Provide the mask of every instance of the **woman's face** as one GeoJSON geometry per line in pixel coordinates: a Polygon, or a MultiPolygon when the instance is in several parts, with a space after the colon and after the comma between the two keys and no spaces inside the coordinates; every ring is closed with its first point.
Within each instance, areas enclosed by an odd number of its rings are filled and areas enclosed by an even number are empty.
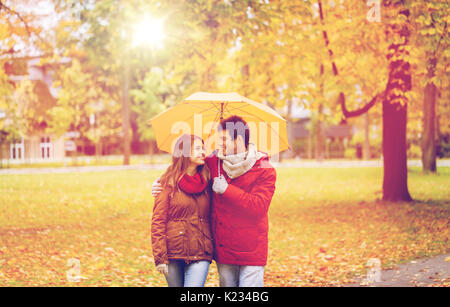
{"type": "Polygon", "coordinates": [[[195,138],[193,143],[191,155],[190,159],[192,163],[196,164],[197,165],[203,165],[205,162],[205,152],[203,144],[201,140],[196,138],[195,138]]]}

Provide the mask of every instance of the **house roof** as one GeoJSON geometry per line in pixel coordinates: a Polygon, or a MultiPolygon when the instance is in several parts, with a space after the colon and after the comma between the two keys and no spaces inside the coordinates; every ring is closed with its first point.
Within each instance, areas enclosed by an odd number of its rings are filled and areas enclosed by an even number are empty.
{"type": "Polygon", "coordinates": [[[294,127],[293,128],[293,137],[296,138],[304,138],[308,137],[310,133],[308,129],[301,123],[293,123],[294,127]]]}
{"type": "MultiPolygon", "coordinates": [[[[324,129],[324,137],[331,137],[335,138],[340,137],[352,137],[352,126],[348,125],[330,125],[324,129]]],[[[298,138],[305,138],[309,136],[311,132],[304,126],[310,119],[303,119],[298,122],[292,123],[293,127],[293,137],[297,139],[298,138]]]]}

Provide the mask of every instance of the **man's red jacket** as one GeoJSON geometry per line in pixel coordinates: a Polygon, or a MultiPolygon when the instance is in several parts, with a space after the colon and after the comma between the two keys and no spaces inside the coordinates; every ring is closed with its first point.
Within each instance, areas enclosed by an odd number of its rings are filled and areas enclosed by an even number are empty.
{"type": "Polygon", "coordinates": [[[220,172],[227,180],[228,186],[224,194],[213,193],[211,219],[211,224],[215,247],[214,258],[218,263],[229,264],[263,266],[267,265],[268,245],[268,210],[275,190],[276,172],[270,163],[267,155],[259,159],[249,171],[234,179],[230,179],[222,168],[222,162],[214,152],[206,158],[206,163],[210,171],[212,179],[218,175],[218,161],[220,161],[220,172]]]}

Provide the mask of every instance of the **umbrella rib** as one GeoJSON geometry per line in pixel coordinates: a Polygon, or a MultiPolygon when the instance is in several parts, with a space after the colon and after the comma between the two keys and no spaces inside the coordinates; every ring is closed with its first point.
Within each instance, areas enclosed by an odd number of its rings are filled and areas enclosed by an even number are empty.
{"type": "MultiPolygon", "coordinates": [[[[191,106],[193,106],[199,108],[203,110],[209,110],[212,108],[206,109],[205,109],[201,107],[200,106],[189,102],[184,102],[187,104],[191,106]]],[[[217,105],[211,102],[210,103],[219,113],[220,111],[220,110],[217,105]]]]}
{"type": "Polygon", "coordinates": [[[230,114],[234,114],[228,109],[228,105],[227,104],[224,108],[224,111],[228,112],[230,114]]]}
{"type": "Polygon", "coordinates": [[[209,110],[212,108],[204,108],[198,105],[189,103],[190,102],[186,102],[186,104],[189,104],[187,105],[192,106],[200,109],[206,111],[204,110],[209,110]]]}
{"type": "MultiPolygon", "coordinates": [[[[248,116],[249,117],[253,117],[259,120],[261,120],[261,119],[247,112],[248,116]]],[[[229,114],[233,114],[233,112],[231,112],[227,107],[226,110],[229,114]]],[[[234,108],[231,110],[237,110],[242,111],[240,108],[242,107],[238,108],[234,108]]]]}
{"type": "MultiPolygon", "coordinates": [[[[239,102],[244,104],[243,105],[239,107],[233,107],[234,110],[240,110],[242,108],[246,108],[244,107],[249,106],[247,105],[249,104],[244,101],[239,102]]],[[[264,112],[268,113],[267,111],[263,110],[264,112]]]]}
{"type": "Polygon", "coordinates": [[[220,110],[217,105],[211,102],[211,104],[215,109],[216,107],[216,109],[220,114],[220,110]]]}
{"type": "Polygon", "coordinates": [[[244,102],[240,102],[240,103],[244,103],[245,104],[239,107],[231,107],[235,110],[240,110],[242,108],[247,107],[245,106],[249,105],[244,102]]]}
{"type": "MultiPolygon", "coordinates": [[[[230,103],[226,103],[223,108],[223,111],[228,110],[228,104],[230,103]]],[[[231,112],[230,113],[231,115],[231,112]]],[[[223,115],[223,114],[222,113],[222,115],[223,115]]]]}
{"type": "MultiPolygon", "coordinates": [[[[244,105],[237,107],[232,107],[232,110],[242,110],[240,109],[244,108],[249,105],[250,104],[248,104],[244,102],[241,102],[245,104],[244,105]]],[[[263,111],[267,113],[267,112],[263,110],[263,111]]]]}
{"type": "MultiPolygon", "coordinates": [[[[217,121],[218,123],[218,120],[217,120],[219,116],[219,113],[217,113],[215,119],[214,117],[213,123],[217,121]]],[[[212,129],[211,129],[207,137],[208,139],[211,135],[212,129]]]]}

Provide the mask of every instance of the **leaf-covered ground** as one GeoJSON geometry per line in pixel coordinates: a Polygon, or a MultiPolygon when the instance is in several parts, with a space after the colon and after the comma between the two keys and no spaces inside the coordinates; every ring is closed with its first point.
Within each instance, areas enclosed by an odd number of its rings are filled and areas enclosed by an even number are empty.
{"type": "MultiPolygon", "coordinates": [[[[450,168],[441,167],[438,175],[423,175],[418,168],[409,168],[409,190],[416,201],[412,203],[388,203],[377,201],[381,196],[382,168],[279,168],[276,192],[270,210],[269,260],[265,276],[265,286],[310,286],[341,285],[352,282],[355,277],[364,276],[367,271],[367,263],[370,258],[379,258],[383,269],[409,260],[449,252],[450,221],[450,168]]],[[[24,286],[28,285],[89,286],[166,286],[165,279],[154,269],[150,237],[150,224],[153,200],[150,194],[151,183],[163,172],[159,170],[145,171],[129,170],[89,173],[0,175],[0,285],[24,286]],[[80,282],[69,281],[67,277],[73,270],[67,265],[71,258],[80,260],[80,282]]],[[[212,263],[207,286],[218,286],[216,265],[212,263]]],[[[448,280],[436,280],[436,285],[448,285],[448,280]]]]}

